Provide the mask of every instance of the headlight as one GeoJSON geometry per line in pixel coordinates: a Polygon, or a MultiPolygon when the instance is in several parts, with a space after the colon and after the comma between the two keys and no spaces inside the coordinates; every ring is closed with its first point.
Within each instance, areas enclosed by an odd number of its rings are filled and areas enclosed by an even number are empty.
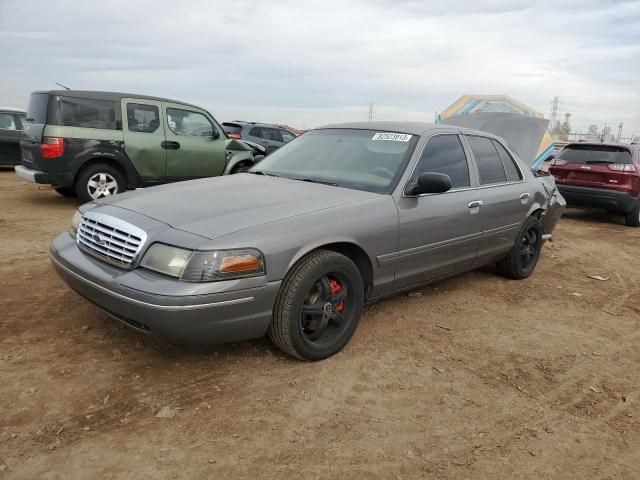
{"type": "Polygon", "coordinates": [[[193,251],[189,250],[183,249],[162,244],[156,243],[149,248],[142,260],[141,265],[142,267],[175,277],[180,277],[193,251]]]}
{"type": "Polygon", "coordinates": [[[72,218],[71,225],[68,231],[71,236],[75,239],[79,225],[82,220],[83,217],[80,211],[76,210],[72,218]]]}
{"type": "Polygon", "coordinates": [[[172,276],[188,282],[209,282],[265,275],[265,264],[263,256],[258,250],[249,249],[207,251],[192,251],[161,244],[153,244],[145,255],[141,263],[142,267],[172,276]]]}

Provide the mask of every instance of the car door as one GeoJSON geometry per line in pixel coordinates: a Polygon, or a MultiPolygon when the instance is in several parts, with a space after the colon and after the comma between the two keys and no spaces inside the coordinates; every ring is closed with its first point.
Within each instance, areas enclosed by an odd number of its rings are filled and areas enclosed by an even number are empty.
{"type": "Polygon", "coordinates": [[[443,173],[449,176],[452,182],[452,189],[444,193],[415,196],[407,195],[406,188],[396,199],[399,215],[399,248],[396,260],[396,288],[403,288],[468,269],[473,267],[482,226],[476,175],[469,162],[461,139],[457,132],[433,135],[428,139],[407,185],[412,185],[421,173],[432,172],[443,173]]]}
{"type": "Polygon", "coordinates": [[[529,191],[521,170],[505,147],[493,138],[471,135],[465,135],[478,169],[482,206],[481,206],[483,226],[482,236],[479,241],[478,248],[478,261],[483,263],[501,255],[508,251],[512,246],[519,230],[526,217],[533,192],[529,191]]]}
{"type": "Polygon", "coordinates": [[[217,176],[222,174],[226,165],[226,138],[221,129],[208,113],[197,108],[173,103],[163,102],[163,107],[165,114],[165,133],[166,139],[164,145],[167,154],[166,177],[168,181],[177,181],[205,177],[217,176]]]}
{"type": "Polygon", "coordinates": [[[121,103],[121,109],[123,113],[123,133],[125,145],[125,151],[144,183],[158,183],[165,181],[166,162],[167,158],[166,151],[162,146],[165,141],[165,129],[162,117],[162,104],[158,101],[129,98],[122,98],[121,103]]]}
{"type": "Polygon", "coordinates": [[[20,163],[20,140],[22,136],[22,124],[18,114],[13,112],[0,112],[0,165],[15,165],[20,163]]]}

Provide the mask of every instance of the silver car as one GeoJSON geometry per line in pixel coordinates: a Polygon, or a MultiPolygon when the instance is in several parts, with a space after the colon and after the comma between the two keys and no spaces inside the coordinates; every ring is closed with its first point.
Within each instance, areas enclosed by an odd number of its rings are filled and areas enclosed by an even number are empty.
{"type": "Polygon", "coordinates": [[[54,240],[51,247],[52,264],[72,289],[114,318],[135,329],[173,343],[196,344],[238,341],[267,335],[286,353],[305,360],[318,360],[336,353],[347,343],[357,327],[364,304],[488,264],[497,264],[497,272],[514,279],[528,278],[536,266],[544,239],[548,239],[565,206],[550,175],[532,172],[500,138],[487,133],[449,126],[400,122],[373,122],[332,125],[310,131],[273,153],[248,172],[230,176],[191,181],[121,194],[81,206],[74,216],[71,229],[54,240]]]}

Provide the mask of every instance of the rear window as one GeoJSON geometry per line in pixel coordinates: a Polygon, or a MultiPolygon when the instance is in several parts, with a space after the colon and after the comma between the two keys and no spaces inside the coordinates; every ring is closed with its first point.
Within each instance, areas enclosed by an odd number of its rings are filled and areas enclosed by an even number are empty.
{"type": "Polygon", "coordinates": [[[117,129],[116,120],[115,106],[114,102],[105,100],[87,99],[61,96],[57,97],[58,115],[57,125],[104,129],[117,129]]]}
{"type": "Polygon", "coordinates": [[[223,123],[222,125],[225,132],[229,134],[237,134],[241,133],[242,129],[241,125],[229,123],[223,123]]]}
{"type": "Polygon", "coordinates": [[[556,158],[564,160],[569,163],[588,164],[594,164],[601,163],[610,164],[632,164],[630,151],[622,147],[602,145],[567,145],[556,158]]]}
{"type": "Polygon", "coordinates": [[[30,97],[28,108],[27,118],[29,122],[40,124],[45,124],[47,120],[47,114],[49,95],[46,93],[33,93],[30,97]]]}

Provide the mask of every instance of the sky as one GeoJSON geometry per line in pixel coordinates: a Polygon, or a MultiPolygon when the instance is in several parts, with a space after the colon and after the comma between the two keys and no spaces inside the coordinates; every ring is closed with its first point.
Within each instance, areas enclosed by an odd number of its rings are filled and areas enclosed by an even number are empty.
{"type": "Polygon", "coordinates": [[[586,0],[462,0],[443,2],[408,0],[288,0],[268,1],[246,0],[221,1],[213,0],[0,0],[0,105],[25,108],[31,90],[57,88],[56,81],[76,89],[120,91],[167,97],[194,103],[207,109],[220,121],[236,119],[286,124],[304,129],[335,122],[367,120],[371,101],[375,120],[408,120],[429,122],[462,94],[507,94],[550,116],[552,97],[560,96],[560,113],[571,112],[574,130],[585,132],[590,124],[615,126],[623,121],[623,136],[640,135],[640,1],[586,0]]]}

